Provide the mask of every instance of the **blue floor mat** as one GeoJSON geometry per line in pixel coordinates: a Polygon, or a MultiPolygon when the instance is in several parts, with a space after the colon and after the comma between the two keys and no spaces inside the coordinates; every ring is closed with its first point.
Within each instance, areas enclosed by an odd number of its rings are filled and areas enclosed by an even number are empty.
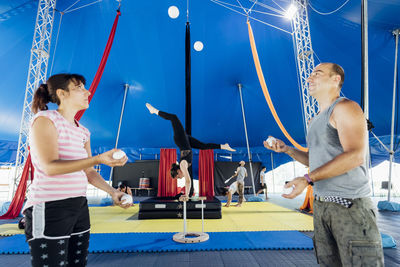
{"type": "MultiPolygon", "coordinates": [[[[309,237],[297,231],[262,231],[260,232],[214,232],[208,233],[210,238],[207,242],[192,244],[185,244],[177,243],[172,240],[173,233],[127,233],[105,234],[91,234],[89,248],[89,252],[93,253],[110,252],[156,252],[179,251],[210,251],[233,250],[290,250],[294,249],[301,250],[309,250],[313,249],[312,239],[309,237]]],[[[20,254],[29,253],[29,248],[24,235],[15,235],[13,236],[0,239],[0,254],[20,254]]]]}

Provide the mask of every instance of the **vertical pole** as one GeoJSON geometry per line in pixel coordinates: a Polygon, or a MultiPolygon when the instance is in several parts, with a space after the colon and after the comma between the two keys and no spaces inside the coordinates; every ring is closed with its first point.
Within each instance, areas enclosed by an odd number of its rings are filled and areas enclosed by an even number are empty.
{"type": "Polygon", "coordinates": [[[295,177],[297,177],[296,174],[295,161],[292,161],[293,165],[294,178],[295,177]]]}
{"type": "Polygon", "coordinates": [[[395,36],[395,57],[394,74],[393,87],[392,108],[391,132],[390,153],[389,177],[388,182],[388,201],[390,201],[391,189],[392,172],[392,168],[394,156],[394,122],[395,116],[396,94],[396,90],[397,74],[397,70],[398,48],[398,41],[399,37],[400,29],[398,29],[392,32],[395,36]]]}
{"type": "Polygon", "coordinates": [[[248,153],[249,162],[250,166],[251,180],[252,182],[253,192],[254,196],[256,194],[255,190],[254,177],[252,167],[252,158],[249,146],[248,136],[246,123],[244,107],[243,103],[242,92],[242,84],[238,83],[240,84],[237,85],[239,90],[240,96],[242,113],[244,126],[245,132],[246,141],[248,153]]]}
{"type": "MultiPolygon", "coordinates": [[[[369,65],[368,48],[368,0],[361,0],[361,20],[362,34],[361,38],[362,46],[362,88],[361,97],[362,95],[361,101],[362,101],[361,105],[363,109],[365,118],[368,120],[369,118],[369,70],[368,63],[369,65]]],[[[370,161],[370,150],[368,145],[367,148],[365,161],[367,166],[366,165],[367,171],[370,167],[369,163],[370,161]]],[[[370,176],[368,170],[366,173],[369,180],[370,176]]]]}
{"type": "Polygon", "coordinates": [[[183,214],[184,224],[183,226],[184,230],[183,228],[184,232],[184,238],[186,237],[187,229],[186,214],[186,201],[183,201],[183,214]]]}
{"type": "Polygon", "coordinates": [[[204,201],[205,200],[201,199],[201,212],[202,216],[201,214],[202,218],[201,216],[202,220],[202,233],[204,233],[204,201]]]}
{"type": "Polygon", "coordinates": [[[271,159],[272,173],[273,188],[273,192],[275,193],[275,188],[274,173],[274,165],[273,154],[271,151],[271,159]]]}
{"type": "Polygon", "coordinates": [[[363,105],[364,112],[366,119],[369,119],[369,81],[368,54],[368,1],[366,0],[362,0],[361,2],[361,6],[362,32],[361,40],[362,42],[362,75],[363,93],[362,91],[363,96],[362,101],[363,99],[363,105]]]}
{"type": "MultiPolygon", "coordinates": [[[[119,123],[118,128],[116,140],[115,144],[115,148],[117,148],[119,139],[120,131],[121,126],[123,117],[126,100],[127,93],[130,85],[126,84],[124,86],[124,96],[121,110],[120,115],[119,123]]],[[[112,184],[113,168],[112,166],[111,169],[109,177],[109,182],[110,186],[112,184]]]]}

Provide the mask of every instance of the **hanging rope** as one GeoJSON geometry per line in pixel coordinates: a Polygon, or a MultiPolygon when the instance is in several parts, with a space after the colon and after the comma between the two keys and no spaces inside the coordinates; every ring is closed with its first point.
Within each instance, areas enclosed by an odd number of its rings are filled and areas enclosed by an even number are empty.
{"type": "Polygon", "coordinates": [[[292,32],[287,31],[283,29],[268,23],[264,21],[258,19],[247,14],[247,12],[243,13],[232,8],[228,6],[223,2],[218,0],[209,0],[212,2],[223,7],[241,15],[264,24],[268,26],[284,32],[288,34],[292,35],[292,32]]]}
{"type": "Polygon", "coordinates": [[[330,12],[325,12],[327,13],[321,12],[317,10],[311,5],[311,1],[308,2],[308,4],[313,11],[321,15],[330,15],[338,11],[346,5],[349,1],[350,0],[345,1],[341,6],[340,6],[336,9],[330,12]]]}
{"type": "Polygon", "coordinates": [[[253,57],[257,73],[259,80],[261,86],[268,105],[271,112],[275,120],[282,132],[289,141],[298,149],[307,153],[308,149],[303,147],[296,142],[290,135],[286,130],[279,118],[273,104],[269,94],[265,80],[259,60],[253,33],[249,20],[247,20],[249,36],[253,57]]]}
{"type": "Polygon", "coordinates": [[[65,14],[78,10],[91,5],[95,4],[99,2],[102,2],[102,0],[97,0],[97,1],[81,6],[71,10],[65,11],[64,12],[65,14]]]}
{"type": "MultiPolygon", "coordinates": [[[[64,13],[60,11],[59,10],[60,14],[60,18],[58,26],[58,28],[54,50],[52,57],[52,60],[49,76],[53,75],[52,74],[53,68],[55,56],[58,43],[60,28],[61,28],[61,24],[64,13]]],[[[56,11],[58,11],[57,9],[56,11]]]]}

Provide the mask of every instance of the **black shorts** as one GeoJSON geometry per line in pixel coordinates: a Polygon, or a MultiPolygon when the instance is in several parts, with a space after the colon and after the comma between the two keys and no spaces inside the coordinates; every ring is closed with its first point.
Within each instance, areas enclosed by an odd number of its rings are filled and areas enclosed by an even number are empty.
{"type": "Polygon", "coordinates": [[[27,241],[40,238],[51,239],[56,239],[69,238],[71,235],[84,233],[90,231],[90,222],[88,206],[86,197],[77,197],[60,200],[47,202],[38,204],[25,210],[24,213],[26,220],[25,234],[27,241]]]}
{"type": "Polygon", "coordinates": [[[261,189],[267,189],[267,185],[265,183],[264,185],[260,185],[261,187],[261,189]]]}

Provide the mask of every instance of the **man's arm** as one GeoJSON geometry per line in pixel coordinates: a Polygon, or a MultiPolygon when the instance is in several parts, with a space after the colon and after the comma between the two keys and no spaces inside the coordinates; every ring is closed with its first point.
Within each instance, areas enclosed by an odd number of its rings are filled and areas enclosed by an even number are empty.
{"type": "Polygon", "coordinates": [[[237,176],[238,176],[238,174],[240,169],[238,166],[235,172],[231,177],[233,178],[237,176]]]}
{"type": "Polygon", "coordinates": [[[305,166],[309,166],[309,157],[308,152],[304,152],[292,147],[287,146],[282,140],[276,139],[276,141],[271,147],[266,140],[263,143],[265,148],[272,150],[275,152],[280,153],[285,153],[291,157],[295,160],[305,165],[305,166]]]}
{"type": "Polygon", "coordinates": [[[343,149],[343,152],[330,161],[316,169],[309,174],[311,180],[318,181],[341,175],[363,164],[365,160],[365,155],[367,144],[367,127],[364,115],[359,105],[352,101],[348,100],[345,100],[337,104],[331,116],[330,121],[333,127],[337,129],[339,139],[343,149]]]}
{"type": "Polygon", "coordinates": [[[288,147],[288,149],[285,153],[291,157],[295,160],[299,162],[308,167],[309,165],[309,156],[308,152],[301,151],[296,148],[292,147],[288,147]]]}

